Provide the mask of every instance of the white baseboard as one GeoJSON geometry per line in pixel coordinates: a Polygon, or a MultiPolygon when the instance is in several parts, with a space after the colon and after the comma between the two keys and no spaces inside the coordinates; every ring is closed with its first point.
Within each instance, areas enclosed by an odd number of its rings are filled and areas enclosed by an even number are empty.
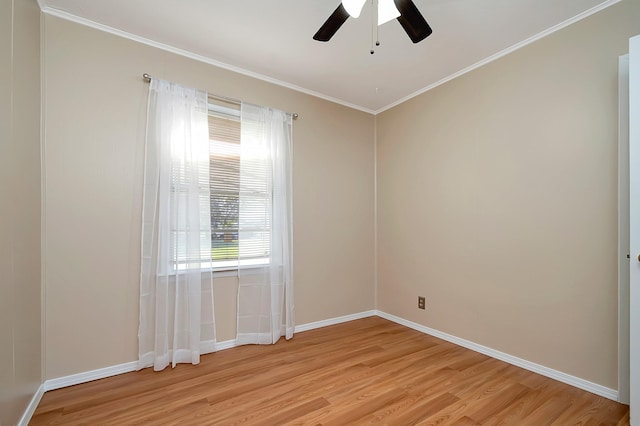
{"type": "Polygon", "coordinates": [[[371,310],[353,314],[347,315],[330,319],[304,324],[295,327],[295,333],[302,332],[337,324],[355,320],[373,316],[377,315],[375,310],[371,310]]]}
{"type": "MultiPolygon", "coordinates": [[[[46,380],[43,385],[45,391],[54,390],[78,384],[86,383],[92,381],[130,372],[136,371],[138,362],[136,361],[129,362],[117,365],[75,374],[53,379],[46,380]]],[[[234,339],[222,342],[217,342],[214,349],[210,344],[202,347],[202,354],[206,354],[212,352],[231,348],[236,346],[234,339]]]]}
{"type": "Polygon", "coordinates": [[[47,391],[54,390],[70,386],[117,375],[130,372],[135,371],[137,366],[137,361],[132,361],[126,363],[75,374],[47,380],[44,383],[44,390],[47,391]]]}
{"type": "Polygon", "coordinates": [[[237,346],[236,341],[235,339],[225,341],[221,342],[217,342],[215,350],[217,351],[229,349],[237,346]]]}
{"type": "MultiPolygon", "coordinates": [[[[109,377],[130,372],[135,371],[137,367],[137,361],[132,361],[126,363],[62,377],[53,379],[46,380],[42,386],[44,392],[109,377]]],[[[300,332],[337,324],[376,315],[376,311],[372,310],[330,319],[300,325],[295,327],[295,332],[300,332]]],[[[202,349],[203,354],[232,348],[237,346],[235,339],[215,343],[215,348],[210,345],[206,345],[202,349]]]]}
{"type": "MultiPolygon", "coordinates": [[[[618,400],[618,391],[588,381],[490,348],[401,318],[381,311],[372,310],[295,326],[295,332],[297,333],[373,316],[378,316],[402,325],[500,360],[559,381],[595,394],[616,401],[618,400]]],[[[20,421],[19,425],[27,425],[44,392],[135,371],[137,366],[137,360],[126,363],[53,379],[46,380],[37,391],[20,421]]],[[[215,343],[215,350],[218,351],[232,348],[237,346],[235,339],[215,343]]],[[[212,348],[203,348],[210,352],[212,348]]]]}
{"type": "Polygon", "coordinates": [[[27,426],[31,419],[45,391],[44,385],[41,384],[32,398],[27,407],[25,411],[20,419],[17,424],[19,426],[27,426]]]}
{"type": "Polygon", "coordinates": [[[618,391],[577,377],[508,354],[443,332],[410,321],[378,310],[376,314],[381,317],[402,325],[447,341],[522,368],[570,385],[575,387],[618,402],[618,391]]]}

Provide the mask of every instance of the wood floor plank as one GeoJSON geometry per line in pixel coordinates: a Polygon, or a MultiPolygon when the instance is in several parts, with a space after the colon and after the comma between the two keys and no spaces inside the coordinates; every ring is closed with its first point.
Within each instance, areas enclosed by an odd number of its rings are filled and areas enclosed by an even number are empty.
{"type": "Polygon", "coordinates": [[[147,369],[45,393],[31,421],[30,425],[127,425],[142,424],[165,425],[324,425],[367,424],[406,425],[565,425],[582,424],[625,426],[629,424],[629,408],[623,405],[377,317],[364,319],[299,333],[293,339],[268,346],[243,346],[203,356],[198,366],[182,365],[158,373],[147,369]]]}
{"type": "MultiPolygon", "coordinates": [[[[415,381],[406,387],[408,393],[406,397],[396,403],[388,405],[363,418],[361,423],[368,424],[383,424],[388,423],[388,419],[396,417],[407,411],[422,411],[421,408],[424,404],[431,404],[431,401],[439,396],[446,395],[448,399],[451,394],[444,394],[435,390],[437,384],[441,383],[449,379],[453,375],[457,373],[453,370],[444,368],[430,374],[430,380],[426,382],[415,381]]],[[[458,397],[452,397],[451,402],[457,401],[458,397]]],[[[426,417],[427,413],[423,411],[421,417],[426,417]]]]}

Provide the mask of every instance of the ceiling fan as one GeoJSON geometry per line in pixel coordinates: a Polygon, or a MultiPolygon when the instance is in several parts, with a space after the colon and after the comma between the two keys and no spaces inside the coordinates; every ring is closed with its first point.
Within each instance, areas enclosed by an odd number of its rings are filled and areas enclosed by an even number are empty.
{"type": "MultiPolygon", "coordinates": [[[[429,36],[432,32],[431,28],[415,5],[412,0],[372,0],[374,7],[374,13],[377,12],[377,21],[378,26],[383,24],[395,18],[401,25],[413,43],[417,43],[429,36]],[[376,3],[378,7],[375,8],[376,3]]],[[[367,0],[342,0],[341,3],[320,28],[313,37],[316,41],[328,42],[349,17],[357,18],[367,0]]],[[[378,41],[375,45],[379,45],[378,41]]]]}

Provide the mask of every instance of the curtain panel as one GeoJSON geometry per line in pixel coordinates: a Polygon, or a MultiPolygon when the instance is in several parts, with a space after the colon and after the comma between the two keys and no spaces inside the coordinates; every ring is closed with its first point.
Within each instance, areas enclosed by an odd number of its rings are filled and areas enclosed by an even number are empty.
{"type": "Polygon", "coordinates": [[[273,344],[283,336],[288,340],[293,336],[294,320],[292,225],[292,116],[285,112],[243,103],[241,107],[241,136],[239,214],[239,265],[238,269],[239,285],[238,289],[237,344],[273,344]],[[255,248],[257,247],[269,246],[268,253],[262,253],[258,260],[255,248]]]}
{"type": "Polygon", "coordinates": [[[215,332],[211,259],[211,230],[209,180],[209,144],[207,114],[207,93],[154,78],[150,84],[145,152],[140,290],[139,347],[138,369],[153,366],[154,370],[162,370],[170,364],[173,368],[177,363],[199,363],[200,353],[213,351],[215,347],[215,332]]]}

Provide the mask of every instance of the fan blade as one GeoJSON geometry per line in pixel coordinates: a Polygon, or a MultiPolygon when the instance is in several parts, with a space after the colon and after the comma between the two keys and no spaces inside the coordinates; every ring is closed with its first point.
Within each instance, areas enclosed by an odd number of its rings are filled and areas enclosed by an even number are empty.
{"type": "Polygon", "coordinates": [[[431,28],[415,5],[412,0],[394,0],[397,7],[401,14],[397,19],[413,43],[418,43],[433,33],[431,28]]]}
{"type": "Polygon", "coordinates": [[[348,12],[346,10],[341,3],[321,27],[313,37],[314,40],[325,42],[330,40],[338,30],[346,21],[349,16],[348,12]]]}

